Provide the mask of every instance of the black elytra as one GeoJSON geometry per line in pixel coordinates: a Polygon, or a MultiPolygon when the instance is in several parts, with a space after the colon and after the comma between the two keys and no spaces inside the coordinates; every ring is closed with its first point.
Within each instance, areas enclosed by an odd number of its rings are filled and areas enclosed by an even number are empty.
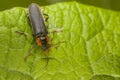
{"type": "Polygon", "coordinates": [[[34,3],[33,2],[30,6],[29,4],[28,11],[28,17],[33,31],[35,38],[36,36],[37,44],[41,46],[44,51],[48,49],[50,47],[49,40],[47,39],[49,39],[47,35],[48,35],[48,33],[45,23],[43,16],[40,9],[38,5],[34,3]]]}

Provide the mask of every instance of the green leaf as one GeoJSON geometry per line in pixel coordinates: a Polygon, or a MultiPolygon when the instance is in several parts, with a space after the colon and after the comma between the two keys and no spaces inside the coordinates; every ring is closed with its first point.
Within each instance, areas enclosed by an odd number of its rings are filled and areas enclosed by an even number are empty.
{"type": "Polygon", "coordinates": [[[41,50],[40,46],[38,46],[32,51],[32,55],[28,57],[27,61],[25,63],[24,58],[24,57],[29,50],[33,44],[34,38],[32,35],[32,30],[28,22],[27,15],[27,10],[23,8],[18,7],[8,10],[1,12],[0,13],[0,80],[120,80],[120,53],[119,55],[120,49],[120,13],[112,11],[85,5],[77,3],[78,2],[70,2],[66,3],[60,3],[53,5],[43,7],[45,8],[45,13],[49,15],[48,25],[48,30],[51,31],[55,29],[63,28],[63,32],[59,33],[51,34],[49,35],[52,40],[52,44],[58,43],[62,41],[66,41],[68,43],[64,43],[58,44],[58,48],[51,47],[51,49],[49,53],[49,57],[52,57],[56,59],[51,59],[50,58],[49,63],[45,68],[47,61],[42,57],[46,57],[44,52],[41,50]],[[15,31],[19,31],[23,32],[27,34],[27,38],[23,35],[22,35],[15,33],[15,31]]]}

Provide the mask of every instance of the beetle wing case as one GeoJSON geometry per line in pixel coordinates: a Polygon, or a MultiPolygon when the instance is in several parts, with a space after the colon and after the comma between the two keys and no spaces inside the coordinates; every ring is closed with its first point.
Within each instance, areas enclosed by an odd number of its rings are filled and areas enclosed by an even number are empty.
{"type": "Polygon", "coordinates": [[[38,5],[34,3],[32,3],[28,8],[29,12],[29,16],[28,16],[30,20],[30,22],[32,26],[34,34],[35,36],[36,34],[36,37],[44,36],[48,34],[48,31],[47,31],[43,17],[38,5]]]}

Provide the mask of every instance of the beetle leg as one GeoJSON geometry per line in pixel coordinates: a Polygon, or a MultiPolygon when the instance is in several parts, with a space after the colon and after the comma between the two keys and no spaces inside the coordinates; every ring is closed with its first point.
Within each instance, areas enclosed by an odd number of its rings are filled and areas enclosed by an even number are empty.
{"type": "Polygon", "coordinates": [[[27,54],[24,58],[24,61],[26,61],[29,56],[30,56],[32,51],[36,46],[36,41],[31,48],[29,50],[27,54]]]}
{"type": "Polygon", "coordinates": [[[47,62],[45,66],[46,68],[49,63],[50,58],[51,59],[55,59],[56,58],[48,57],[48,56],[41,59],[45,59],[47,62]]]}
{"type": "Polygon", "coordinates": [[[48,15],[44,13],[45,8],[41,7],[40,9],[43,16],[45,20],[45,22],[47,22],[49,18],[49,16],[48,15]]]}
{"type": "Polygon", "coordinates": [[[53,47],[57,49],[59,45],[59,44],[63,43],[67,43],[67,41],[61,41],[55,44],[51,44],[51,47],[53,47]]]}
{"type": "MultiPolygon", "coordinates": [[[[49,62],[49,61],[55,59],[53,60],[58,60],[54,58],[55,57],[50,57],[46,56],[48,57],[41,58],[44,59],[48,62],[45,64],[45,68],[48,66],[49,62]]],[[[60,61],[58,61],[58,62],[59,62],[60,61]]]]}
{"type": "Polygon", "coordinates": [[[47,22],[48,21],[49,17],[48,15],[44,13],[43,16],[44,14],[45,22],[47,22]]]}
{"type": "Polygon", "coordinates": [[[30,20],[28,16],[27,21],[30,26],[31,26],[30,20]]]}
{"type": "Polygon", "coordinates": [[[28,38],[26,37],[30,35],[26,33],[21,31],[15,31],[15,33],[22,35],[24,35],[27,41],[30,42],[28,38]]]}
{"type": "Polygon", "coordinates": [[[29,18],[29,14],[27,12],[27,16],[25,17],[27,17],[27,21],[30,26],[31,26],[30,19],[29,18]]]}
{"type": "Polygon", "coordinates": [[[56,29],[50,32],[49,33],[49,34],[54,33],[58,33],[63,31],[63,28],[59,28],[61,29],[56,29]]]}

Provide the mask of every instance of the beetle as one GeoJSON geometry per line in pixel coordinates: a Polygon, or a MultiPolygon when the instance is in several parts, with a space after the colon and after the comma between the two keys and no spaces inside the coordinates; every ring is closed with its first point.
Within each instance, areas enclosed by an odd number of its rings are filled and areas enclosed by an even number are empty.
{"type": "Polygon", "coordinates": [[[29,12],[28,15],[29,20],[31,24],[32,29],[35,37],[36,37],[37,43],[40,47],[41,45],[42,50],[45,51],[50,47],[48,33],[48,31],[46,27],[44,19],[38,5],[34,3],[32,3],[28,8],[29,11],[27,12],[29,12]]]}
{"type": "MultiPolygon", "coordinates": [[[[29,5],[28,10],[28,19],[30,24],[32,28],[33,33],[36,39],[36,41],[28,52],[28,53],[24,58],[25,62],[26,61],[28,57],[31,53],[32,49],[34,48],[36,44],[39,46],[41,46],[42,50],[46,53],[47,57],[47,58],[43,58],[45,59],[48,59],[48,53],[50,48],[52,45],[51,43],[50,45],[50,37],[49,39],[48,34],[49,34],[47,28],[45,24],[45,21],[48,21],[47,20],[48,18],[45,20],[44,20],[43,14],[42,13],[41,10],[40,10],[38,5],[34,3],[33,3],[29,5]]],[[[60,32],[63,30],[61,29],[57,29],[59,30],[55,30],[52,32],[50,33],[60,32]]],[[[15,32],[21,34],[25,35],[26,38],[27,35],[23,32],[17,31],[15,32]]],[[[59,43],[63,43],[66,41],[61,41],[63,42],[59,42],[59,43]]],[[[49,16],[45,14],[44,14],[44,15],[49,16]]],[[[51,59],[50,56],[49,59],[51,59]]],[[[48,65],[48,60],[47,63],[48,65]]]]}
{"type": "MultiPolygon", "coordinates": [[[[41,12],[41,10],[40,10],[38,5],[34,3],[33,2],[30,6],[29,4],[28,11],[28,15],[29,23],[31,24],[32,30],[36,39],[36,43],[35,44],[37,43],[37,45],[41,46],[42,50],[47,52],[47,50],[48,52],[51,45],[50,44],[50,40],[48,36],[48,31],[45,24],[45,21],[41,12]]],[[[27,56],[25,56],[25,61],[29,55],[30,55],[30,50],[27,56]]]]}

